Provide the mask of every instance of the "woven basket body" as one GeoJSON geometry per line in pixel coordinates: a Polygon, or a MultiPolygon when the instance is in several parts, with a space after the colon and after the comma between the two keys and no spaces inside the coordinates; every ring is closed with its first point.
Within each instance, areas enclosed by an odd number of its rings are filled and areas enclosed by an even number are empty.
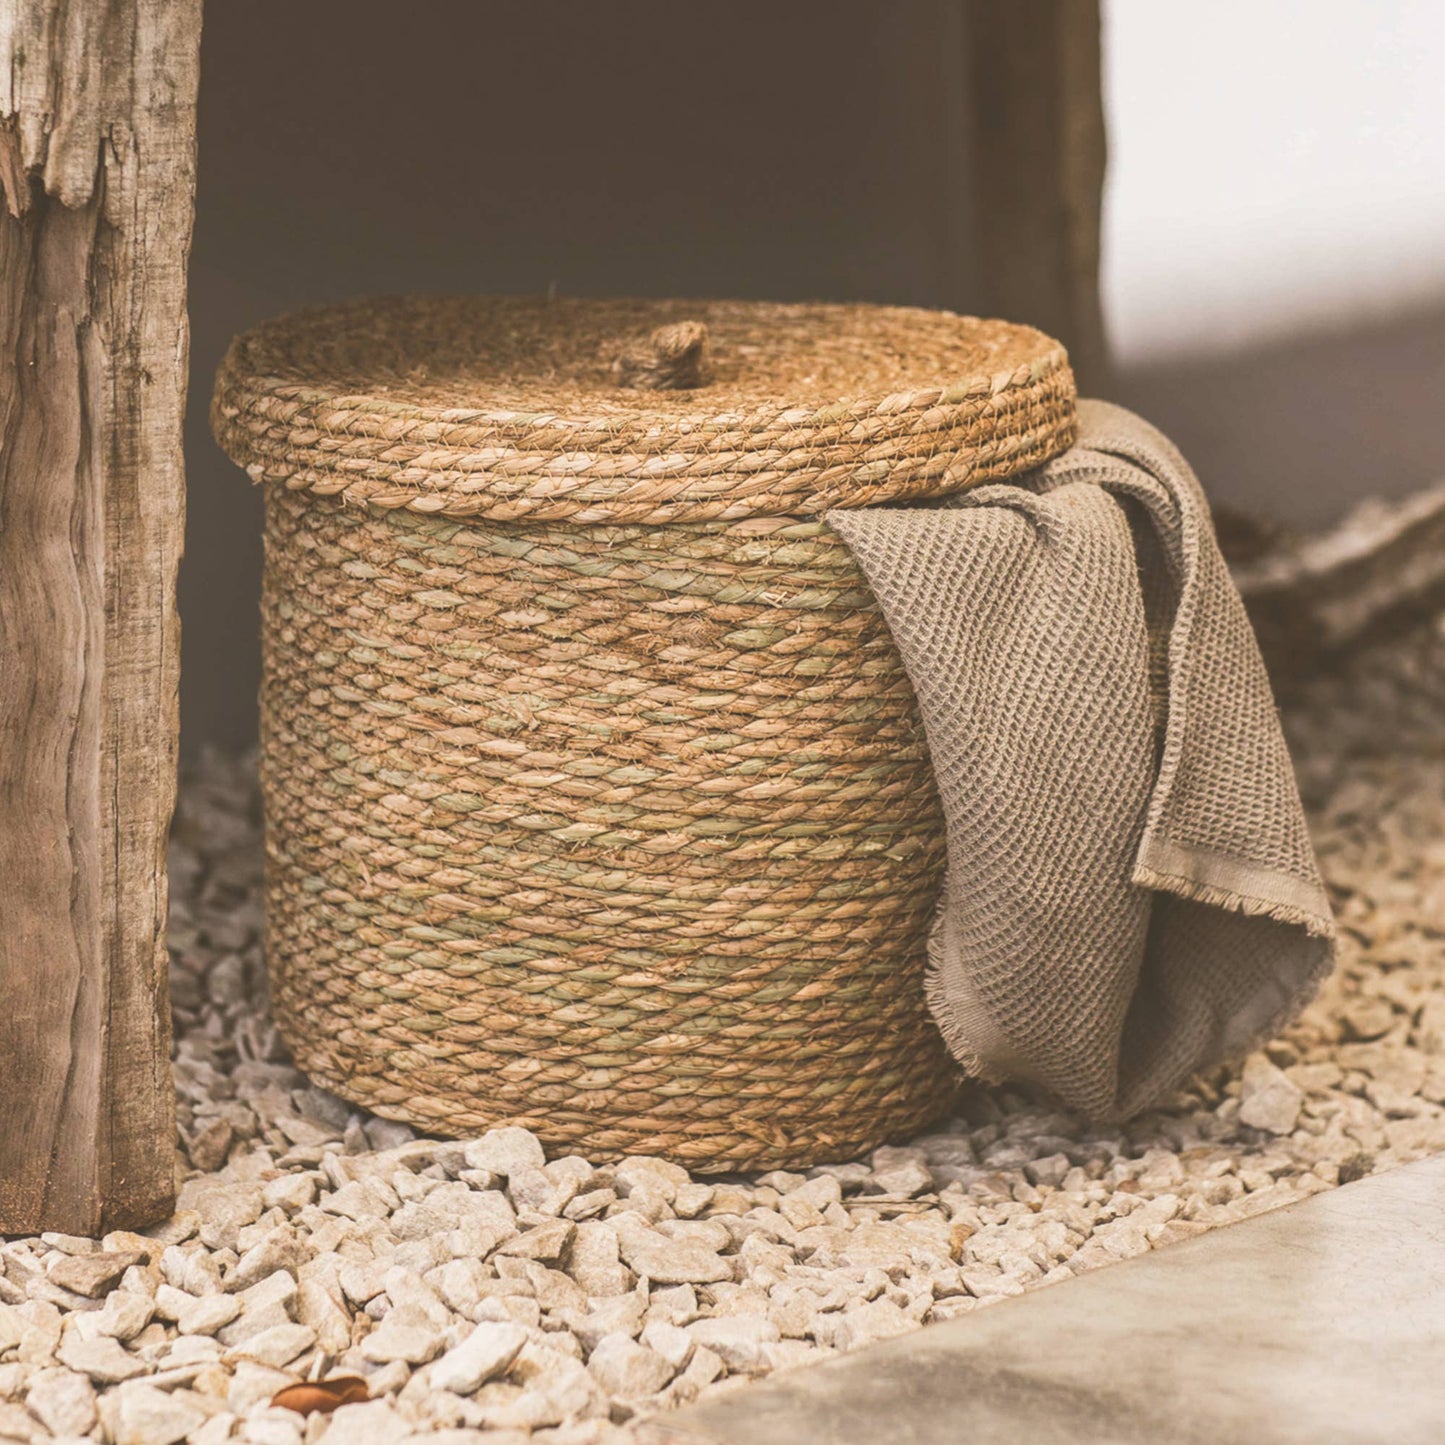
{"type": "Polygon", "coordinates": [[[526,1124],[552,1146],[602,1158],[639,1151],[715,1171],[840,1160],[924,1125],[948,1108],[957,1077],[923,1004],[926,939],[944,862],[943,830],[916,705],[900,660],[860,573],[820,515],[827,507],[936,496],[1041,463],[1072,439],[1072,382],[1060,350],[1036,333],[932,313],[860,308],[427,300],[344,306],[275,323],[238,341],[222,369],[213,418],[223,445],[267,486],[262,771],[267,827],[267,946],[277,1021],[303,1069],[347,1098],[436,1132],[464,1134],[503,1122],[526,1124]],[[631,339],[686,316],[706,322],[718,360],[673,392],[626,386],[631,339]]]}

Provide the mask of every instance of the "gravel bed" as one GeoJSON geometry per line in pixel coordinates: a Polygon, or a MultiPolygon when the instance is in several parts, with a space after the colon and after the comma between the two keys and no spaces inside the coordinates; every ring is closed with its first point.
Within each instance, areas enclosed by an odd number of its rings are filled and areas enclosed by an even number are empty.
{"type": "Polygon", "coordinates": [[[507,1128],[467,1142],[439,1142],[355,1111],[293,1070],[266,1015],[259,945],[259,827],[251,766],[213,755],[185,781],[173,852],[173,981],[184,1180],[176,1217],[150,1234],[12,1239],[0,1247],[0,1440],[101,1439],[127,1445],[303,1445],[392,1445],[399,1441],[583,1444],[631,1439],[629,1421],[1156,1248],[1445,1147],[1445,732],[1440,723],[1445,631],[1431,623],[1314,685],[1290,714],[1299,767],[1343,932],[1340,968],[1301,1022],[1242,1066],[1201,1076],[1166,1108],[1119,1128],[1095,1129],[1021,1090],[971,1087],[947,1128],[847,1166],[707,1180],[653,1158],[596,1168],[576,1157],[547,1160],[531,1135],[507,1128]],[[361,1376],[371,1399],[308,1415],[270,1403],[287,1386],[341,1376],[361,1376]]]}

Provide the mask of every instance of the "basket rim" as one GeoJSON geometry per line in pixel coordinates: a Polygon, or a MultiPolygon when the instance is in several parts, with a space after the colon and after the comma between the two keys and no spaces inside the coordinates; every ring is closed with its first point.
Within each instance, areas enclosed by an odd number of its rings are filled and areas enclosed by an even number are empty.
{"type": "Polygon", "coordinates": [[[934,498],[1041,465],[1073,442],[1075,390],[1066,352],[1058,342],[1027,326],[920,308],[866,304],[403,295],[314,307],[270,320],[235,338],[218,372],[211,417],[218,442],[254,479],[362,505],[498,520],[572,520],[578,523],[722,521],[934,498]],[[599,344],[683,319],[700,319],[732,357],[774,346],[750,378],[732,371],[690,391],[623,390],[605,373],[599,344]],[[579,336],[575,365],[564,348],[579,336]],[[488,372],[492,360],[514,369],[488,372]]]}

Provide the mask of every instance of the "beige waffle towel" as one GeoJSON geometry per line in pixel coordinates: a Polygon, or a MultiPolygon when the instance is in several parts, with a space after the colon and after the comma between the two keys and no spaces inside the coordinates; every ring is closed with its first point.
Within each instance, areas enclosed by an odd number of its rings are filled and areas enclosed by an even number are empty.
{"type": "Polygon", "coordinates": [[[982,486],[941,506],[834,511],[827,517],[863,567],[903,655],[920,704],[948,830],[948,874],[931,941],[930,1006],[953,1052],[973,1073],[1035,1081],[1093,1117],[1127,1116],[1162,1100],[1194,1070],[1245,1051],[1279,1028],[1311,995],[1333,961],[1333,926],[1265,671],[1248,621],[1213,534],[1207,503],[1188,465],[1160,433],[1117,406],[1082,402],[1076,447],[1018,484],[982,486]]]}

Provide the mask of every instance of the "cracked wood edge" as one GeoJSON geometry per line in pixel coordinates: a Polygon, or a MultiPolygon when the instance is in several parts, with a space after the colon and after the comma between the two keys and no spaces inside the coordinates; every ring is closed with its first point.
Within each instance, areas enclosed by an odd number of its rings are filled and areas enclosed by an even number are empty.
{"type": "Polygon", "coordinates": [[[0,451],[0,1233],[58,1230],[83,1234],[154,1221],[170,1212],[174,1187],[174,1112],[164,938],[167,903],[164,851],[175,791],[179,634],[174,595],[184,516],[181,434],[187,351],[185,276],[192,220],[200,0],[0,0],[0,451]]]}

